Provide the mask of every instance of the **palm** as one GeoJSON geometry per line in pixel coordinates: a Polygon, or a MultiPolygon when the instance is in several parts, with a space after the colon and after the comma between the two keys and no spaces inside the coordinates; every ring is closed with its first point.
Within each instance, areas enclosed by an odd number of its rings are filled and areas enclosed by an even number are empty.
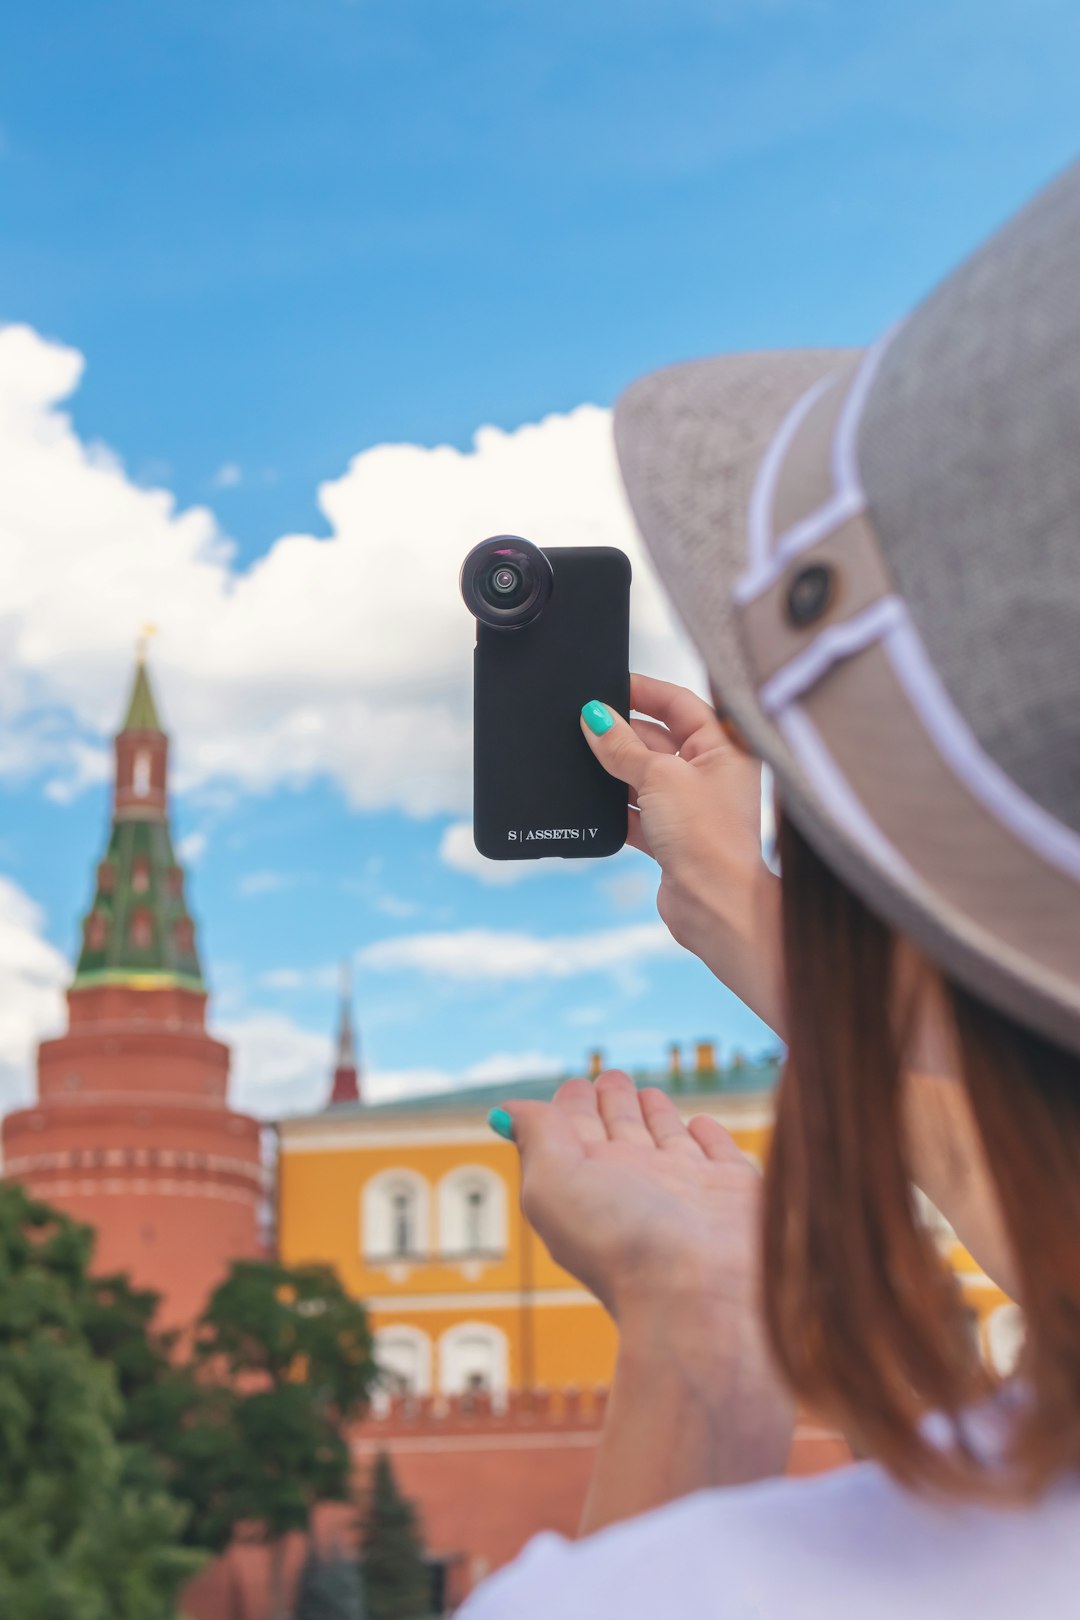
{"type": "Polygon", "coordinates": [[[638,1093],[625,1075],[609,1072],[594,1085],[575,1080],[562,1087],[552,1103],[516,1105],[514,1126],[524,1154],[524,1206],[555,1259],[588,1287],[614,1312],[619,1299],[679,1280],[744,1300],[754,1273],[754,1237],[760,1183],[758,1176],[717,1121],[702,1117],[685,1126],[669,1096],[653,1089],[638,1093]]]}

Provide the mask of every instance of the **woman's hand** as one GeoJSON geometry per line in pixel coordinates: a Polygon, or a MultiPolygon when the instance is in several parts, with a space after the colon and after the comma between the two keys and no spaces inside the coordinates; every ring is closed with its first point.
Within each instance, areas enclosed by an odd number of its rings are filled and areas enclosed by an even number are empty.
{"type": "Polygon", "coordinates": [[[620,1344],[615,1380],[583,1528],[588,1531],[704,1486],[742,1482],[783,1471],[790,1445],[795,1409],[772,1365],[759,1306],[759,1176],[718,1121],[702,1115],[684,1124],[671,1098],[657,1089],[637,1092],[626,1074],[608,1071],[594,1083],[576,1079],[561,1086],[552,1103],[512,1102],[507,1106],[522,1159],[523,1210],[555,1259],[601,1300],[618,1324],[620,1344]]]}
{"type": "Polygon", "coordinates": [[[584,1284],[606,1307],[618,1323],[686,1301],[700,1314],[729,1316],[733,1323],[756,1316],[757,1234],[760,1176],[717,1120],[701,1115],[685,1125],[671,1098],[657,1088],[638,1091],[624,1073],[609,1070],[594,1083],[573,1079],[560,1087],[552,1103],[512,1102],[507,1106],[522,1159],[523,1210],[557,1262],[584,1284]]]}
{"type": "Polygon", "coordinates": [[[582,721],[587,741],[606,771],[629,785],[631,802],[629,843],[655,858],[662,870],[657,909],[676,940],[695,954],[774,1030],[782,1033],[778,881],[763,862],[760,844],[760,766],[731,741],[715,711],[702,699],[684,688],[636,674],[632,679],[631,702],[639,717],[628,723],[614,713],[612,727],[598,736],[582,721]]]}

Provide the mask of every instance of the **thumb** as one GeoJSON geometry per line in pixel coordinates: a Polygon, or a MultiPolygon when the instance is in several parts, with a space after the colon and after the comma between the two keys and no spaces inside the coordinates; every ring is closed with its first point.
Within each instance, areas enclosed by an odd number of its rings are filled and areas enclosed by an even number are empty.
{"type": "Polygon", "coordinates": [[[655,755],[624,718],[600,700],[592,700],[584,705],[581,714],[581,727],[591,750],[607,772],[636,791],[641,788],[655,755]]]}
{"type": "Polygon", "coordinates": [[[538,1101],[513,1101],[489,1113],[489,1122],[496,1131],[518,1147],[525,1165],[551,1159],[561,1160],[582,1157],[582,1145],[570,1122],[561,1111],[550,1104],[538,1101]]]}

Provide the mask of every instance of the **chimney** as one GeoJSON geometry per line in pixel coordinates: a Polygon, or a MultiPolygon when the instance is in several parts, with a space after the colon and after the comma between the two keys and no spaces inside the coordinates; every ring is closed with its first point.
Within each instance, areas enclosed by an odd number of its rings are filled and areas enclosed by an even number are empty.
{"type": "Polygon", "coordinates": [[[605,1056],[602,1049],[592,1049],[588,1055],[588,1076],[590,1080],[595,1081],[603,1071],[605,1066],[605,1056]]]}
{"type": "Polygon", "coordinates": [[[698,1041],[695,1047],[695,1073],[699,1079],[714,1076],[717,1070],[715,1043],[711,1041],[698,1041]]]}
{"type": "Polygon", "coordinates": [[[671,1042],[668,1047],[669,1065],[668,1071],[672,1090],[682,1090],[684,1077],[681,1046],[679,1042],[671,1042]]]}

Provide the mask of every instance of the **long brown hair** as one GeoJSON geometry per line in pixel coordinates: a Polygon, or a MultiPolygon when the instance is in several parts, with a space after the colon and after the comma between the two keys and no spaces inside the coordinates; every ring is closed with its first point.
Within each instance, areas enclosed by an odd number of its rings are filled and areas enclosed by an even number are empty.
{"type": "Polygon", "coordinates": [[[788,820],[779,829],[789,1046],[767,1176],[764,1235],[765,1309],[775,1353],[793,1391],[908,1485],[967,1497],[1034,1498],[1066,1468],[1080,1466],[1080,1061],[953,985],[943,984],[962,1076],[1008,1236],[1027,1327],[1007,1467],[993,1464],[970,1438],[966,1414],[994,1392],[994,1380],[975,1354],[960,1293],[917,1209],[904,1122],[904,1075],[915,1010],[903,1005],[896,937],[826,866],[788,820]],[[934,1411],[949,1428],[945,1445],[924,1420],[934,1411]]]}

